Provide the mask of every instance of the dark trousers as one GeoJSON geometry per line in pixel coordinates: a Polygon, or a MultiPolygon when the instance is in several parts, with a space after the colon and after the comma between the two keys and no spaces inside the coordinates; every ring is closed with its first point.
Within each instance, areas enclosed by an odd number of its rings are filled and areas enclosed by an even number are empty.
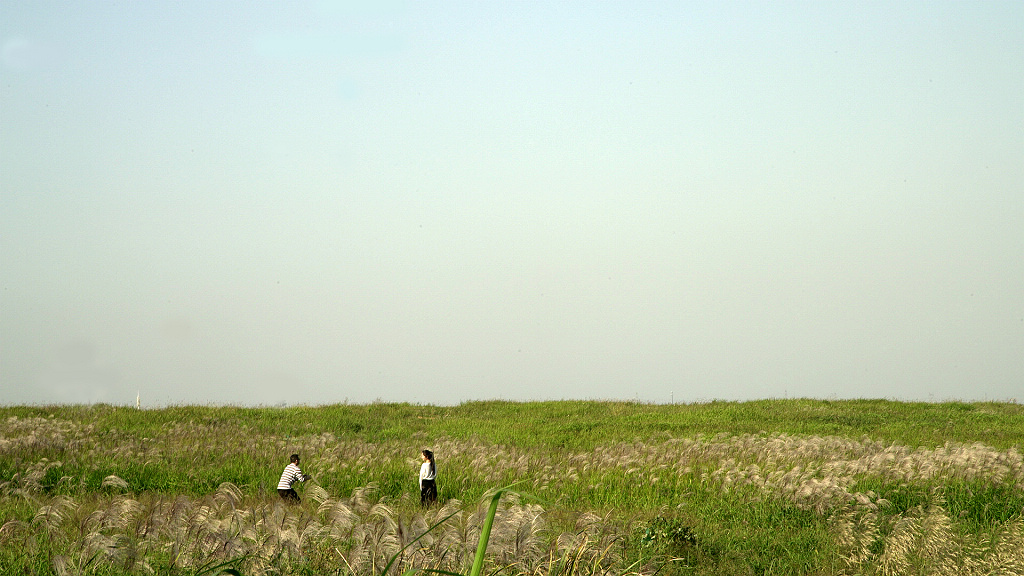
{"type": "Polygon", "coordinates": [[[278,492],[282,499],[287,503],[296,504],[300,503],[300,497],[294,489],[280,489],[279,487],[278,492]]]}
{"type": "Polygon", "coordinates": [[[428,480],[422,480],[421,491],[421,505],[426,506],[430,505],[436,502],[437,498],[437,489],[435,480],[432,479],[428,480]]]}

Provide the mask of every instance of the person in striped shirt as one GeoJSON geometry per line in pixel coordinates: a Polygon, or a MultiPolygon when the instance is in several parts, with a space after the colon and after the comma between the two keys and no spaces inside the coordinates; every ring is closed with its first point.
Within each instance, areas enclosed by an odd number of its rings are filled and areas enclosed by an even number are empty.
{"type": "Polygon", "coordinates": [[[300,458],[298,454],[292,454],[290,457],[290,462],[285,468],[280,479],[278,486],[278,493],[285,502],[297,504],[300,502],[300,497],[292,487],[295,481],[304,482],[312,477],[304,475],[299,467],[300,458]]]}

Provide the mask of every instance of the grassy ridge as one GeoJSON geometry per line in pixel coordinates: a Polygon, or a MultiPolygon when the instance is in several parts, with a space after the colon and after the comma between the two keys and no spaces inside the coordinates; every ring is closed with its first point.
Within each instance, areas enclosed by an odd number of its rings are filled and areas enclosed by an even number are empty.
{"type": "MultiPolygon", "coordinates": [[[[87,406],[0,407],[0,418],[46,418],[75,423],[88,429],[88,439],[112,449],[109,455],[76,453],[76,442],[40,442],[30,451],[0,455],[0,478],[9,479],[26,462],[45,458],[65,465],[47,472],[42,485],[61,493],[98,490],[105,476],[117,475],[139,490],[198,495],[211,493],[222,481],[271,492],[281,463],[308,438],[327,433],[338,440],[362,442],[395,455],[382,460],[378,467],[339,476],[317,478],[321,484],[343,492],[374,481],[392,498],[409,488],[408,464],[394,452],[402,444],[410,458],[440,438],[469,441],[561,459],[565,455],[628,442],[659,442],[670,438],[739,436],[744,434],[861,437],[916,448],[935,448],[949,442],[980,443],[999,449],[1024,446],[1024,406],[1004,403],[905,403],[881,400],[829,401],[798,399],[678,405],[572,401],[520,403],[499,401],[467,403],[452,407],[404,404],[335,405],[316,407],[264,408],[177,406],[152,411],[103,405],[87,406]],[[78,482],[59,482],[70,475],[78,482]],[[133,457],[119,457],[119,449],[133,457]]],[[[632,505],[660,506],[665,487],[652,492],[634,486],[617,474],[602,482],[612,487],[607,492],[578,494],[590,506],[615,506],[626,493],[632,505]]],[[[447,478],[449,496],[475,498],[489,488],[459,475],[447,478]]],[[[316,452],[303,454],[306,468],[319,472],[316,452]]],[[[510,474],[497,480],[507,483],[521,479],[510,474]]]]}
{"type": "MultiPolygon", "coordinates": [[[[379,444],[418,440],[426,446],[438,438],[478,441],[523,450],[557,453],[592,450],[599,446],[633,441],[650,442],[668,438],[752,434],[778,434],[861,437],[913,447],[935,448],[947,442],[982,443],[998,449],[1024,445],[1024,406],[1004,403],[905,403],[881,400],[831,401],[796,399],[668,405],[581,401],[519,403],[499,401],[473,402],[451,407],[398,404],[334,405],[317,407],[261,408],[182,406],[140,411],[130,407],[80,406],[0,407],[0,418],[52,418],[90,426],[90,436],[109,446],[132,446],[145,455],[147,446],[162,452],[162,461],[105,458],[99,453],[89,460],[88,469],[56,470],[48,473],[46,485],[55,485],[62,475],[75,475],[81,486],[94,491],[109,474],[116,474],[140,489],[195,494],[209,493],[225,480],[241,486],[265,486],[286,454],[268,454],[264,439],[275,438],[288,444],[291,439],[327,433],[339,438],[379,444]],[[206,440],[193,445],[167,446],[168,431],[174,426],[191,427],[206,440]]],[[[21,459],[85,463],[64,444],[40,445],[35,452],[0,457],[0,478],[11,478],[21,459]]],[[[373,474],[361,474],[335,487],[347,490],[374,480],[386,488],[407,484],[408,469],[384,466],[373,474]]],[[[307,465],[316,466],[315,454],[306,454],[307,465]]]]}
{"type": "Polygon", "coordinates": [[[128,407],[80,406],[0,407],[0,417],[54,417],[93,424],[98,433],[156,436],[170,423],[187,422],[228,427],[244,427],[254,434],[297,436],[325,432],[376,443],[424,434],[464,439],[477,438],[492,443],[528,448],[553,447],[588,450],[598,445],[635,439],[648,440],[668,436],[775,433],[864,437],[911,446],[935,447],[949,441],[968,443],[979,442],[1000,449],[1024,444],[1024,405],[1008,403],[908,403],[883,400],[849,400],[837,401],[796,399],[663,405],[620,402],[566,401],[520,403],[501,401],[471,402],[451,407],[405,404],[334,405],[313,407],[257,408],[181,406],[139,411],[128,407]]]}
{"type": "MultiPolygon", "coordinates": [[[[916,530],[922,547],[932,526],[951,526],[949,554],[982,555],[992,541],[1011,540],[1024,508],[1024,474],[1019,453],[1024,440],[1024,409],[1015,403],[905,403],[876,400],[769,400],[756,402],[660,405],[614,402],[474,402],[451,407],[393,404],[274,408],[177,406],[153,410],[106,406],[0,407],[0,527],[0,561],[45,574],[68,552],[28,544],[13,546],[21,535],[73,547],[92,540],[81,535],[53,539],[53,531],[74,530],[73,516],[43,537],[39,512],[74,501],[75,514],[85,515],[88,507],[114,506],[126,495],[156,518],[165,513],[158,503],[185,497],[198,503],[223,492],[228,482],[254,512],[278,504],[274,487],[290,452],[301,452],[304,469],[315,476],[316,486],[304,486],[307,497],[294,523],[317,516],[311,495],[341,499],[370,485],[401,526],[401,517],[417,518],[415,478],[419,448],[432,447],[439,458],[441,501],[470,508],[491,488],[513,484],[544,499],[546,526],[528,550],[556,552],[587,517],[601,518],[602,535],[595,535],[580,546],[611,545],[592,567],[647,573],[660,567],[652,558],[680,557],[665,570],[697,574],[795,574],[870,571],[897,542],[910,542],[896,529],[916,530]],[[650,527],[657,518],[668,529],[659,537],[650,527]],[[110,486],[111,475],[124,482],[124,489],[110,486]],[[645,525],[649,539],[637,537],[645,525]]],[[[366,554],[342,555],[370,544],[321,542],[316,549],[277,554],[275,570],[287,573],[312,563],[320,573],[342,573],[339,562],[355,562],[366,554]]],[[[362,525],[388,531],[368,509],[362,525]]],[[[927,555],[915,547],[905,553],[920,564],[927,555]]],[[[509,508],[501,523],[527,509],[509,508]]],[[[118,542],[141,540],[140,534],[120,535],[118,542]]],[[[362,504],[354,498],[343,505],[357,511],[362,504]]],[[[439,558],[458,559],[439,548],[439,558]]]]}

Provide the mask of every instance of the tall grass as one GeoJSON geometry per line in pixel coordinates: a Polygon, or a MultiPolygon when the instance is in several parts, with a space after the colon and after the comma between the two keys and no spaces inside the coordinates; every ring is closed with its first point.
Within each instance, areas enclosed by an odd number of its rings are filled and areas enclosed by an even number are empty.
{"type": "Polygon", "coordinates": [[[395,574],[409,570],[522,574],[940,574],[955,562],[966,573],[1022,574],[1024,479],[1020,442],[1024,435],[1024,415],[1017,404],[915,404],[795,400],[670,406],[617,403],[473,403],[455,407],[380,405],[274,409],[183,407],[141,411],[109,407],[0,407],[0,574],[194,574],[232,568],[246,574],[395,574]],[[302,453],[304,469],[318,480],[305,488],[301,506],[284,506],[273,488],[291,452],[302,453]],[[416,493],[417,454],[430,446],[439,459],[440,506],[420,509],[416,493]],[[527,503],[492,488],[513,484],[544,499],[545,504],[527,503]]]}

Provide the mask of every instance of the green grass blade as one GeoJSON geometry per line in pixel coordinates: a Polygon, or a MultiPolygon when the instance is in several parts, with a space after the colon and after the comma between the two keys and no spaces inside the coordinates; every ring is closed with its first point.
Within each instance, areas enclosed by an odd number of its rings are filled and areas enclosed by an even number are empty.
{"type": "Polygon", "coordinates": [[[480,576],[482,569],[484,558],[496,512],[500,499],[507,489],[499,489],[493,496],[484,522],[472,568],[469,576],[480,576]]]}

